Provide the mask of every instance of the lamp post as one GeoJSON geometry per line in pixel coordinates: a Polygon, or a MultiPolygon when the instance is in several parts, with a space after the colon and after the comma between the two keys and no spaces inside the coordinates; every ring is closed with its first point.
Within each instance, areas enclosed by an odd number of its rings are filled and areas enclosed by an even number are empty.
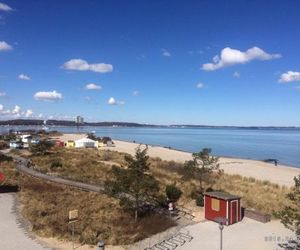
{"type": "Polygon", "coordinates": [[[220,231],[220,250],[224,249],[223,248],[223,241],[222,232],[224,228],[224,224],[228,221],[226,218],[222,217],[218,217],[214,220],[217,222],[218,222],[220,231]]]}
{"type": "Polygon", "coordinates": [[[222,232],[224,228],[224,226],[222,222],[219,223],[220,235],[220,250],[224,249],[222,247],[222,232]]]}

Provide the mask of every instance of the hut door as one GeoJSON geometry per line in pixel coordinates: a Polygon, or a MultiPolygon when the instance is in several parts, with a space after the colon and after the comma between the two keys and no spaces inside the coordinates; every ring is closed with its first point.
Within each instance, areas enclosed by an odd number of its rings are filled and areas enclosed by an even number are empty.
{"type": "Polygon", "coordinates": [[[237,207],[238,203],[236,199],[235,201],[231,201],[231,224],[236,223],[238,220],[238,212],[237,208],[238,209],[237,207]]]}

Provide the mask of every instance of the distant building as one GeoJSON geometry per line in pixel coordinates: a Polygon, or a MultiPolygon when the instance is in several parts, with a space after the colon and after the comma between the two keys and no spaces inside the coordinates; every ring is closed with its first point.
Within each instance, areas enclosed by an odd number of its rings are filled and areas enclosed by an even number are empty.
{"type": "Polygon", "coordinates": [[[80,116],[77,116],[76,119],[76,123],[79,124],[83,124],[84,122],[84,118],[80,116]]]}
{"type": "Polygon", "coordinates": [[[75,143],[75,147],[78,148],[92,148],[97,147],[97,142],[88,138],[81,138],[83,139],[76,140],[75,143]]]}

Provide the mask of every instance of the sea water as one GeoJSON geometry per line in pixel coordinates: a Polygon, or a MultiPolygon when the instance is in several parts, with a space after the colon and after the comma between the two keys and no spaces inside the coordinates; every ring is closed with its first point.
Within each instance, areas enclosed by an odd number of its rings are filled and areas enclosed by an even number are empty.
{"type": "MultiPolygon", "coordinates": [[[[257,128],[253,129],[239,128],[173,128],[157,127],[153,128],[139,127],[98,127],[90,126],[78,127],[49,126],[50,130],[55,130],[67,133],[88,132],[94,132],[98,136],[108,136],[114,139],[147,144],[163,146],[190,152],[197,152],[204,148],[211,148],[214,155],[221,156],[225,156],[260,160],[271,159],[275,159],[279,160],[279,164],[284,164],[300,168],[300,129],[285,129],[257,128]]],[[[26,129],[33,128],[37,129],[40,127],[30,126],[22,126],[16,127],[10,126],[10,129],[26,129]]],[[[0,127],[0,132],[9,129],[6,127],[0,127]]]]}

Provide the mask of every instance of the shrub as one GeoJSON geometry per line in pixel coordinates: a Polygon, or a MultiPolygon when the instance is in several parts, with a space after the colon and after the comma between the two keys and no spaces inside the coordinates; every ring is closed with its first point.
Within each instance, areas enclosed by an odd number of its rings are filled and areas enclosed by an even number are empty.
{"type": "Polygon", "coordinates": [[[167,197],[165,195],[161,194],[162,195],[158,195],[156,198],[156,200],[159,206],[164,207],[166,206],[167,202],[167,197]]]}
{"type": "Polygon", "coordinates": [[[10,147],[9,146],[8,143],[4,141],[0,141],[0,150],[6,149],[10,147]]]}
{"type": "Polygon", "coordinates": [[[38,144],[30,145],[30,150],[33,154],[38,155],[45,155],[48,151],[54,144],[52,142],[45,140],[44,141],[40,141],[38,144]]]}
{"type": "Polygon", "coordinates": [[[201,194],[197,196],[199,197],[196,198],[196,205],[202,207],[204,206],[204,196],[201,194]]]}
{"type": "Polygon", "coordinates": [[[214,189],[210,187],[206,189],[206,192],[213,192],[214,190],[214,189]]]}
{"type": "Polygon", "coordinates": [[[175,202],[181,197],[182,193],[182,191],[174,185],[167,185],[165,191],[167,196],[170,201],[175,202]]]}
{"type": "Polygon", "coordinates": [[[9,162],[12,161],[12,157],[1,154],[0,155],[0,162],[4,162],[5,161],[9,162]]]}
{"type": "Polygon", "coordinates": [[[51,164],[50,169],[53,170],[58,169],[56,168],[61,168],[63,166],[61,161],[58,159],[54,159],[52,163],[51,164]]]}

